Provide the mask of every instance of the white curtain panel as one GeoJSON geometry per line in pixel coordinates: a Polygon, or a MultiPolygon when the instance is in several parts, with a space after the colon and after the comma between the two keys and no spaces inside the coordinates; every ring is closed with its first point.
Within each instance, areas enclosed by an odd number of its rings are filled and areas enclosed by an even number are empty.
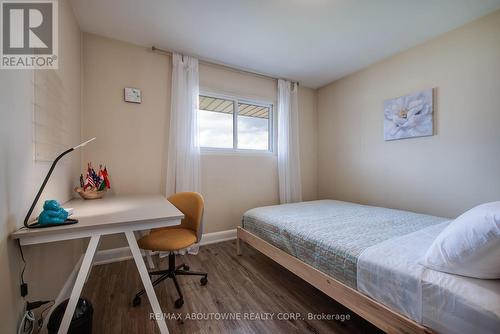
{"type": "Polygon", "coordinates": [[[279,79],[278,84],[278,161],[279,189],[280,203],[290,203],[302,201],[302,191],[300,171],[299,137],[298,116],[298,84],[288,81],[279,79]]]}
{"type": "Polygon", "coordinates": [[[173,65],[171,99],[171,107],[169,141],[167,156],[168,157],[167,164],[166,194],[169,196],[177,192],[190,191],[200,192],[200,150],[199,146],[197,117],[199,93],[199,82],[198,59],[173,53],[173,65]]]}

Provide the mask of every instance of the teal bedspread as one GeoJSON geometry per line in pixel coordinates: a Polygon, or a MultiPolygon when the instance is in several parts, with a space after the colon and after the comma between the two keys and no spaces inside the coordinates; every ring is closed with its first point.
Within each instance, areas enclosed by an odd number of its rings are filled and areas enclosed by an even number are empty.
{"type": "Polygon", "coordinates": [[[351,287],[356,288],[357,266],[358,257],[367,248],[389,239],[401,236],[448,220],[443,218],[403,211],[331,200],[313,201],[256,208],[246,212],[243,217],[243,227],[263,239],[279,248],[351,287]]]}

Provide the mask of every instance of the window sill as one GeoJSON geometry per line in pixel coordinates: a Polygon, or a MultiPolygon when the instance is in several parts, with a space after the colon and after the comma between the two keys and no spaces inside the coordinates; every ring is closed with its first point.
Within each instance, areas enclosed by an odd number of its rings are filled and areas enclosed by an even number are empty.
{"type": "Polygon", "coordinates": [[[200,153],[203,155],[217,155],[240,156],[259,156],[272,157],[277,155],[274,152],[265,150],[238,149],[220,148],[204,148],[200,148],[200,153]]]}

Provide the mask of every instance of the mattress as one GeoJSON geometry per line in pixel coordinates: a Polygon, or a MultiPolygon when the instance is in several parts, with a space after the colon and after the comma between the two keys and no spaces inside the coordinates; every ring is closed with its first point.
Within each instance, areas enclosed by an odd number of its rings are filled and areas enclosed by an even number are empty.
{"type": "Polygon", "coordinates": [[[329,200],[264,207],[250,210],[244,214],[242,223],[244,228],[279,248],[398,312],[440,333],[497,333],[500,326],[500,280],[481,280],[443,273],[428,269],[419,264],[420,259],[441,230],[449,224],[448,219],[402,211],[329,200]]]}
{"type": "Polygon", "coordinates": [[[435,238],[450,222],[443,222],[403,236],[394,238],[368,248],[359,256],[357,276],[358,290],[367,295],[406,316],[440,333],[454,334],[471,333],[497,333],[500,326],[500,280],[488,280],[472,278],[435,271],[424,267],[418,263],[435,238]]]}
{"type": "Polygon", "coordinates": [[[346,202],[330,200],[313,201],[256,208],[246,212],[243,217],[242,226],[246,229],[277,247],[353,288],[357,288],[357,264],[359,256],[365,249],[389,239],[408,234],[426,227],[442,223],[446,219],[437,217],[404,211],[362,205],[346,202]]]}

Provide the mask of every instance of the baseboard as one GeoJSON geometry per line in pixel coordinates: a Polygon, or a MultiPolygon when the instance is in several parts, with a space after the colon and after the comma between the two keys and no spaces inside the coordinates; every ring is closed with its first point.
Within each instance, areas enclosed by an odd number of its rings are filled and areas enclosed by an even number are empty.
{"type": "MultiPolygon", "coordinates": [[[[102,250],[97,252],[94,258],[93,265],[99,265],[122,261],[131,259],[132,255],[128,246],[104,250],[102,250]]],[[[200,246],[231,240],[236,239],[236,229],[223,231],[208,233],[203,234],[200,246]]]]}
{"type": "Polygon", "coordinates": [[[122,261],[132,259],[132,254],[128,246],[116,248],[97,251],[93,261],[93,265],[100,265],[105,264],[122,261]]]}
{"type": "Polygon", "coordinates": [[[231,229],[233,230],[228,230],[203,234],[200,245],[202,246],[205,245],[221,242],[236,239],[236,229],[231,229]]]}

